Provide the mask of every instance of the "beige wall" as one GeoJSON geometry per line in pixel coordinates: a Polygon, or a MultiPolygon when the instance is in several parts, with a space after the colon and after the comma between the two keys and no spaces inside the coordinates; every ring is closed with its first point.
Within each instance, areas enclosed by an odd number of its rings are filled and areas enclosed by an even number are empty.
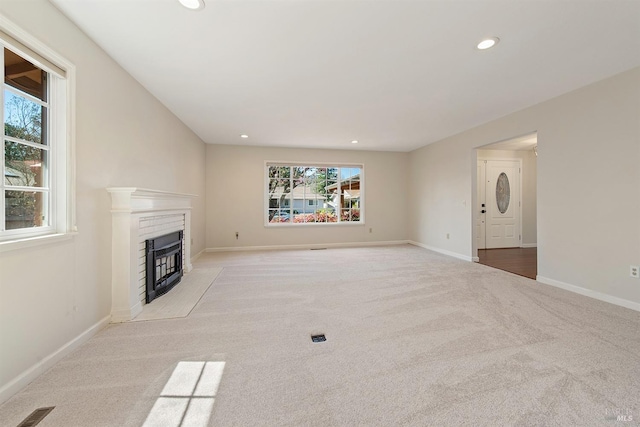
{"type": "Polygon", "coordinates": [[[111,256],[110,231],[111,227],[110,198],[105,188],[111,186],[136,186],[178,192],[196,193],[201,196],[194,201],[193,220],[194,255],[204,248],[205,164],[205,144],[46,0],[3,0],[0,4],[0,13],[36,37],[75,64],[77,68],[76,106],[77,194],[77,221],[79,233],[72,241],[0,253],[0,390],[23,373],[110,314],[111,298],[110,270],[111,256]]]}
{"type": "Polygon", "coordinates": [[[483,149],[477,151],[478,159],[519,159],[522,163],[522,193],[521,197],[522,205],[522,245],[527,246],[532,246],[536,244],[537,238],[536,215],[537,205],[536,196],[537,166],[536,162],[537,158],[533,150],[524,150],[516,151],[483,149]]]}
{"type": "Polygon", "coordinates": [[[406,240],[407,236],[405,208],[408,204],[407,177],[408,153],[273,148],[219,145],[208,145],[207,153],[207,247],[213,249],[284,245],[299,245],[406,240]],[[365,224],[330,226],[316,225],[312,226],[264,227],[264,169],[265,161],[360,163],[364,164],[365,224]],[[240,237],[237,241],[235,235],[236,230],[240,237]]]}
{"type": "Polygon", "coordinates": [[[537,194],[538,275],[557,284],[571,285],[633,303],[640,308],[640,281],[629,277],[629,266],[640,263],[640,67],[626,72],[470,130],[412,152],[410,159],[411,200],[416,203],[409,207],[410,238],[424,244],[470,257],[475,255],[472,243],[473,205],[470,201],[475,200],[476,168],[474,148],[495,142],[538,131],[537,194]],[[445,238],[446,232],[451,232],[451,240],[445,238]]]}

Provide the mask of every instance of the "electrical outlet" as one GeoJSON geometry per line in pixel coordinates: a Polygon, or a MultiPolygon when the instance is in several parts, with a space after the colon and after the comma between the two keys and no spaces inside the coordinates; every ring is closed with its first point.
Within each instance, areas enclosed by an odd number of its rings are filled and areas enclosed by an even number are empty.
{"type": "Polygon", "coordinates": [[[369,228],[369,233],[372,233],[372,228],[369,228]]]}
{"type": "Polygon", "coordinates": [[[238,241],[239,238],[239,232],[235,232],[235,236],[238,241]]]}
{"type": "Polygon", "coordinates": [[[446,235],[447,240],[448,239],[450,239],[450,235],[448,232],[446,235]]]}
{"type": "Polygon", "coordinates": [[[630,277],[635,278],[640,278],[640,266],[630,266],[630,277]]]}

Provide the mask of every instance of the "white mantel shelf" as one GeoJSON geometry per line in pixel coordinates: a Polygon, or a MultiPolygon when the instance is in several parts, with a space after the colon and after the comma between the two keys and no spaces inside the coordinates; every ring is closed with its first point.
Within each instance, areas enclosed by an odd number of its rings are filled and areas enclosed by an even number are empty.
{"type": "Polygon", "coordinates": [[[140,236],[139,224],[141,218],[166,215],[184,215],[184,243],[185,273],[192,270],[191,260],[191,202],[197,195],[171,192],[135,187],[111,187],[107,189],[111,196],[112,204],[111,208],[112,218],[112,299],[111,322],[122,322],[132,320],[141,312],[142,308],[138,293],[138,262],[137,255],[140,236]]]}
{"type": "Polygon", "coordinates": [[[111,187],[106,190],[111,194],[112,200],[112,207],[111,212],[141,212],[156,211],[166,209],[173,209],[180,208],[191,209],[191,199],[199,196],[192,194],[178,193],[134,187],[111,187]]]}

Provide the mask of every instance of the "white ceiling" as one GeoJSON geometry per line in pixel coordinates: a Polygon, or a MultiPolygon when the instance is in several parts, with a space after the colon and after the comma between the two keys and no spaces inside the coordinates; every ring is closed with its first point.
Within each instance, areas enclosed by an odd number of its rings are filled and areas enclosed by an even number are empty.
{"type": "Polygon", "coordinates": [[[533,150],[534,147],[537,146],[537,133],[533,133],[525,135],[503,141],[496,142],[491,144],[480,147],[481,149],[492,150],[524,151],[529,150],[533,150]]]}
{"type": "Polygon", "coordinates": [[[207,143],[274,146],[408,151],[640,65],[640,1],[608,0],[468,0],[369,0],[206,0],[206,8],[196,12],[185,9],[175,0],[50,0],[207,143]],[[494,48],[483,52],[474,47],[483,37],[498,36],[502,41],[494,48]]]}

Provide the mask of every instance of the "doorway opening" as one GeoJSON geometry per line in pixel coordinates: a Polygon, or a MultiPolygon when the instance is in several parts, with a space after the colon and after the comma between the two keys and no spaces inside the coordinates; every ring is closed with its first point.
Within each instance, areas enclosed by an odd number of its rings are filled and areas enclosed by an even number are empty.
{"type": "Polygon", "coordinates": [[[476,166],[477,170],[474,239],[474,247],[477,251],[477,259],[479,263],[534,279],[537,274],[537,189],[537,132],[476,148],[476,166]]]}

